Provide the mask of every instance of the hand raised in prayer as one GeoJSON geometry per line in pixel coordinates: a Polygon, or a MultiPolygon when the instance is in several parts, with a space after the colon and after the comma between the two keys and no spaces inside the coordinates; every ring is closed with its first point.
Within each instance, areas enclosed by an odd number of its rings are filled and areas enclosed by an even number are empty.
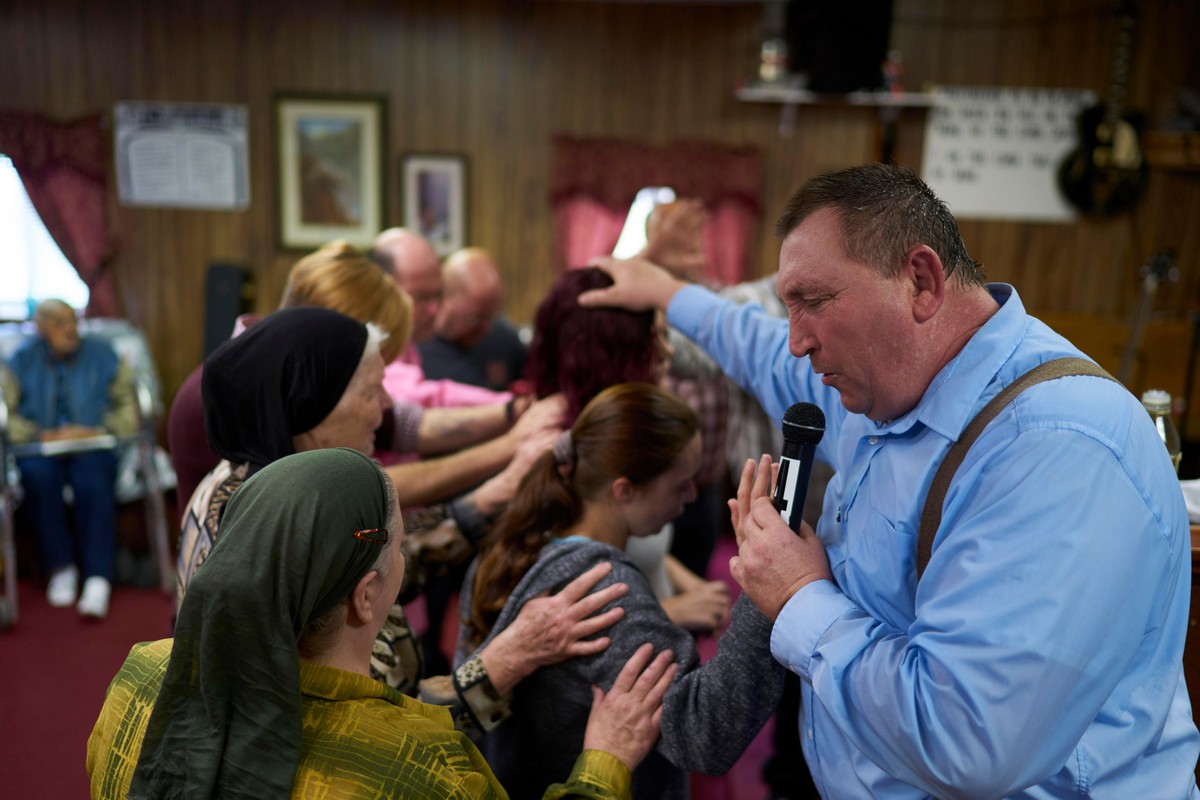
{"type": "Polygon", "coordinates": [[[686,199],[656,207],[647,223],[647,243],[638,257],[650,261],[662,267],[679,279],[694,282],[702,280],[706,261],[703,249],[703,231],[708,215],[701,200],[686,199]]]}
{"type": "Polygon", "coordinates": [[[739,554],[730,559],[731,574],[761,613],[769,619],[775,620],[787,601],[804,586],[813,581],[832,578],[823,544],[807,523],[802,523],[799,534],[793,533],[774,506],[771,496],[772,477],[775,473],[770,456],[764,455],[756,467],[752,460],[748,460],[742,472],[736,499],[728,501],[739,547],[739,554]]]}

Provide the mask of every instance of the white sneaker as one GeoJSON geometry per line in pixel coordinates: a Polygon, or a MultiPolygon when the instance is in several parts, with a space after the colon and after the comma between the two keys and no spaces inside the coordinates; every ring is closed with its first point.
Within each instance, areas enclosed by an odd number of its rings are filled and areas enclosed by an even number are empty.
{"type": "Polygon", "coordinates": [[[66,607],[75,603],[78,587],[78,571],[75,566],[68,566],[55,571],[50,577],[47,592],[47,603],[53,607],[66,607]]]}
{"type": "Polygon", "coordinates": [[[111,584],[107,579],[97,576],[93,576],[86,579],[83,585],[83,590],[76,609],[80,615],[100,619],[106,618],[111,592],[111,584]]]}

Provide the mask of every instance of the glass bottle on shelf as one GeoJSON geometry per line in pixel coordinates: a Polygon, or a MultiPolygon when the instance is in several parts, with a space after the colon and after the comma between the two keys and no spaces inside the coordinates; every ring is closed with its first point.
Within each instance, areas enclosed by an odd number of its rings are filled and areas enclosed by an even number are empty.
{"type": "Polygon", "coordinates": [[[1181,458],[1181,439],[1171,417],[1172,405],[1172,397],[1167,391],[1159,389],[1148,389],[1142,395],[1141,402],[1149,413],[1159,435],[1165,445],[1170,456],[1176,472],[1178,474],[1181,458]]]}
{"type": "Polygon", "coordinates": [[[786,41],[780,37],[768,37],[761,43],[760,54],[759,77],[761,82],[770,84],[783,82],[787,76],[788,62],[788,50],[786,41]]]}

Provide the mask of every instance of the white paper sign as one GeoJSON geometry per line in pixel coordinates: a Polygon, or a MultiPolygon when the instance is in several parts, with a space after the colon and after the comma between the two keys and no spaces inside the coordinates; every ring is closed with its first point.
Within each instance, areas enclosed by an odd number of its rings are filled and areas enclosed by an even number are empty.
{"type": "Polygon", "coordinates": [[[115,110],[115,153],[120,201],[125,205],[242,210],[249,206],[249,190],[247,144],[247,111],[245,106],[153,103],[117,103],[115,110]]]}
{"type": "Polygon", "coordinates": [[[940,87],[933,91],[935,103],[927,118],[922,177],[958,218],[1064,221],[1074,220],[1078,213],[1068,204],[1057,187],[1057,169],[1078,142],[1076,119],[1081,109],[1096,102],[1094,93],[1086,90],[973,87],[940,87]]]}

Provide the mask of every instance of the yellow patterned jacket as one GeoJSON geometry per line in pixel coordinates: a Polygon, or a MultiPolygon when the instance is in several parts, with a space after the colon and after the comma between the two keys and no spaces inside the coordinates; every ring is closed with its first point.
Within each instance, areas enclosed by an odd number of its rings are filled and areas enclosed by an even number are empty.
{"type": "MultiPolygon", "coordinates": [[[[451,798],[508,798],[474,743],[454,728],[448,709],[424,704],[366,676],[301,661],[303,739],[292,797],[351,798],[409,798],[416,800],[451,798]]],[[[128,791],[148,720],[170,657],[172,640],[168,639],[135,645],[108,689],[101,713],[88,742],[87,765],[93,798],[124,798],[128,791]]],[[[621,762],[606,752],[590,750],[582,752],[567,783],[551,786],[544,795],[545,800],[564,798],[603,800],[630,797],[630,773],[621,762]]]]}

